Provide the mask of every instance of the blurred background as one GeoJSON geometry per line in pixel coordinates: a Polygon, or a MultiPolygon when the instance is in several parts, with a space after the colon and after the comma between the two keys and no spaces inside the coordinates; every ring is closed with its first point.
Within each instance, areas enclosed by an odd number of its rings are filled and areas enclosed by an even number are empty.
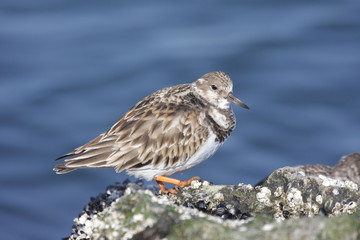
{"type": "Polygon", "coordinates": [[[70,234],[73,220],[92,196],[104,191],[107,185],[127,178],[125,173],[116,174],[112,169],[83,170],[64,175],[57,175],[53,173],[54,159],[85,143],[105,131],[140,99],[161,88],[193,81],[207,72],[218,70],[228,73],[233,78],[235,94],[251,107],[250,111],[234,107],[237,120],[237,127],[225,144],[211,159],[192,169],[175,177],[187,179],[195,175],[218,184],[255,183],[277,168],[305,164],[318,164],[335,165],[342,155],[360,151],[360,13],[359,0],[339,1],[301,1],[297,2],[260,0],[191,2],[147,1],[92,1],[64,0],[53,1],[41,0],[23,1],[1,0],[0,5],[0,151],[1,155],[0,182],[0,230],[2,239],[59,239],[70,234]]]}

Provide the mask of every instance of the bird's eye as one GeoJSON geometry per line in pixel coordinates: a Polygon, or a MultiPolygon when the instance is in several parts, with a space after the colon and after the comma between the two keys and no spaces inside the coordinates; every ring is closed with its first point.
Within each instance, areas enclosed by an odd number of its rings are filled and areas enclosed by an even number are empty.
{"type": "Polygon", "coordinates": [[[213,90],[217,90],[218,89],[216,85],[211,85],[211,87],[213,90]]]}

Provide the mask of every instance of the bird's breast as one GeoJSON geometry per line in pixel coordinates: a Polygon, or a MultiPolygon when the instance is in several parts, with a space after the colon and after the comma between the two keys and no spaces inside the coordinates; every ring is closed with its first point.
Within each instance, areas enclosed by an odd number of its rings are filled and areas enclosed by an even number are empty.
{"type": "Polygon", "coordinates": [[[222,142],[228,137],[234,128],[235,126],[235,118],[233,113],[231,109],[230,108],[225,110],[223,109],[218,109],[214,108],[209,110],[206,116],[207,123],[209,124],[210,128],[214,133],[217,137],[214,141],[222,142]]]}

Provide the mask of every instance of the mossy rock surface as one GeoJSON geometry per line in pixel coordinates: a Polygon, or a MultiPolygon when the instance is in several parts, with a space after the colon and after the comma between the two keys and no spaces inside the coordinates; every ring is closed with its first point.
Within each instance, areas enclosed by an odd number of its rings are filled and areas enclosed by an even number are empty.
{"type": "Polygon", "coordinates": [[[133,183],[129,182],[117,183],[107,188],[106,192],[92,199],[79,217],[74,220],[73,232],[68,239],[101,239],[105,240],[120,239],[267,239],[360,239],[360,194],[356,174],[352,172],[341,175],[337,172],[331,171],[331,167],[307,166],[281,168],[275,171],[258,186],[254,187],[246,184],[232,185],[212,185],[207,182],[193,182],[191,186],[184,189],[176,195],[157,195],[157,189],[151,186],[145,187],[142,182],[133,183]],[[346,175],[353,176],[347,181],[346,175]]]}
{"type": "Polygon", "coordinates": [[[132,192],[115,201],[111,206],[84,223],[82,229],[82,234],[79,234],[76,239],[167,239],[268,239],[359,239],[360,235],[360,212],[359,210],[350,215],[344,214],[333,217],[318,216],[309,218],[305,217],[283,221],[277,221],[271,216],[264,214],[260,214],[255,217],[251,217],[246,220],[226,220],[206,214],[195,209],[175,205],[165,198],[159,198],[151,192],[147,190],[136,190],[136,192],[132,192]]]}

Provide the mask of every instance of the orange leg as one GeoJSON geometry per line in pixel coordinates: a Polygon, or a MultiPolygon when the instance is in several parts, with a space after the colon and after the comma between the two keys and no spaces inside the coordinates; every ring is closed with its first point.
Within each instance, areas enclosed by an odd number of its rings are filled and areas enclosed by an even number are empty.
{"type": "Polygon", "coordinates": [[[173,193],[171,194],[176,194],[177,192],[177,190],[173,189],[167,189],[163,182],[159,181],[157,181],[157,185],[158,184],[160,188],[159,193],[161,194],[165,193],[163,194],[173,193]]]}
{"type": "Polygon", "coordinates": [[[193,177],[190,179],[186,181],[182,181],[180,180],[167,177],[163,176],[158,176],[160,177],[155,177],[154,180],[156,180],[160,188],[160,189],[159,193],[163,193],[165,194],[170,193],[175,194],[179,191],[178,187],[184,188],[186,186],[190,185],[192,181],[201,179],[198,177],[193,177]],[[175,188],[173,189],[167,189],[163,182],[170,183],[175,185],[175,188]]]}

